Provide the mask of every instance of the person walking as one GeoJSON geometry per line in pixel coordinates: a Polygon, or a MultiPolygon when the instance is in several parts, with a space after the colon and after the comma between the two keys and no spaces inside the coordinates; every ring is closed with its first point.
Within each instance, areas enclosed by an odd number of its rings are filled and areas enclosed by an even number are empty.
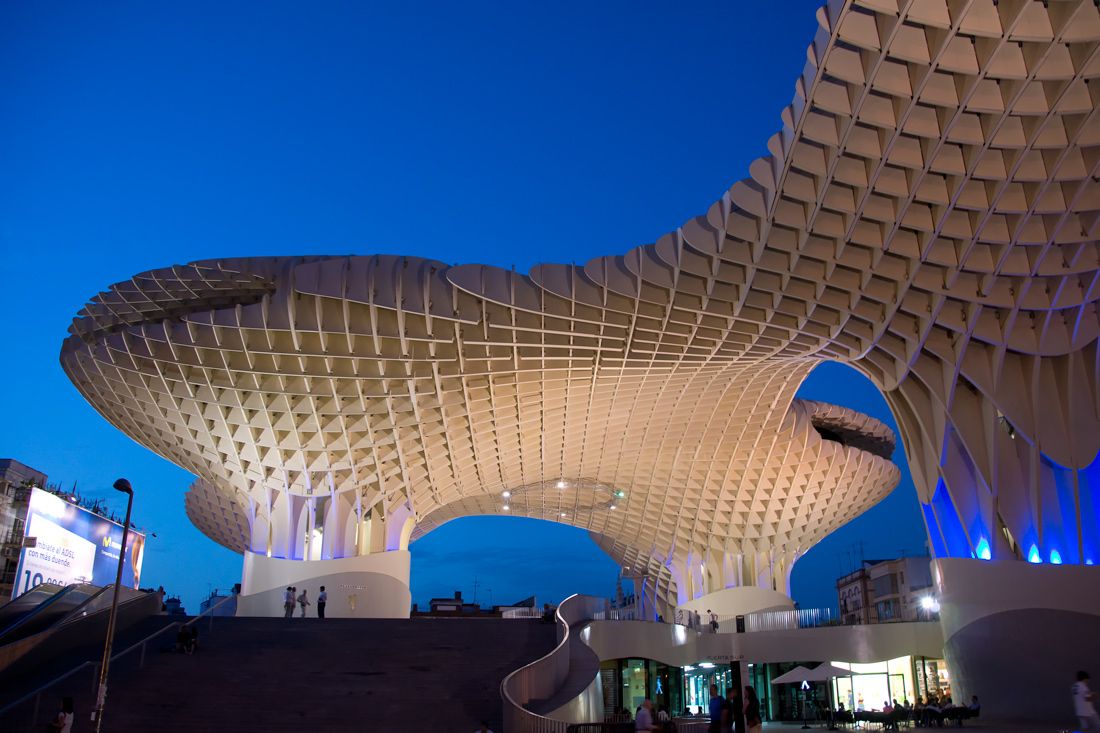
{"type": "Polygon", "coordinates": [[[762,722],[759,702],[754,688],[749,684],[744,687],[744,713],[747,733],[762,733],[762,722]]]}
{"type": "Polygon", "coordinates": [[[321,586],[319,595],[317,601],[317,610],[318,618],[325,618],[325,610],[327,602],[327,594],[325,586],[321,586]]]}
{"type": "Polygon", "coordinates": [[[307,593],[307,589],[303,589],[302,593],[297,597],[297,601],[301,609],[301,617],[304,618],[306,617],[306,609],[311,603],[308,598],[307,593]]]}
{"type": "Polygon", "coordinates": [[[1100,729],[1100,717],[1097,713],[1094,703],[1096,695],[1090,688],[1089,683],[1090,675],[1084,670],[1076,672],[1076,681],[1072,687],[1072,691],[1075,713],[1079,721],[1081,731],[1100,729]]]}
{"type": "Polygon", "coordinates": [[[288,586],[284,594],[284,606],[285,618],[291,618],[293,614],[295,603],[294,589],[288,586]]]}
{"type": "Polygon", "coordinates": [[[717,633],[719,626],[718,615],[714,612],[708,608],[709,619],[712,633],[717,633]]]}
{"type": "Polygon", "coordinates": [[[660,727],[653,721],[652,706],[652,702],[648,698],[643,700],[641,707],[638,709],[635,721],[635,731],[643,731],[647,733],[660,730],[660,727]]]}

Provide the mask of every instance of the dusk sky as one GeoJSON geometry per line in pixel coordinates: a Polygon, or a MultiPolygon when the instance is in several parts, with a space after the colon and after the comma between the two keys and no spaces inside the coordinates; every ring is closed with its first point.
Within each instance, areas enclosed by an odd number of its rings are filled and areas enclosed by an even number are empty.
{"type": "MultiPolygon", "coordinates": [[[[792,94],[816,26],[817,0],[746,3],[701,3],[286,3],[4,3],[0,5],[0,247],[5,278],[0,300],[5,346],[0,378],[5,386],[0,455],[22,461],[87,496],[102,496],[121,511],[125,499],[109,487],[121,475],[135,485],[135,522],[158,536],[148,541],[143,583],[178,593],[192,612],[210,587],[227,588],[240,579],[241,559],[194,530],[183,512],[183,495],[193,477],[125,437],[86,404],[58,366],[60,347],[71,319],[91,295],[143,270],[207,258],[235,256],[401,253],[456,263],[479,262],[525,270],[538,262],[578,262],[644,244],[701,213],[762,155],[792,94]]],[[[533,594],[553,602],[572,592],[613,594],[617,567],[581,530],[528,519],[487,517],[454,521],[413,545],[413,601],[462,590],[484,602],[509,602],[533,594]]],[[[901,448],[902,484],[887,500],[822,542],[794,567],[794,598],[804,606],[835,605],[835,579],[866,558],[924,552],[925,533],[901,448]]],[[[896,427],[878,390],[848,367],[828,363],[810,375],[800,394],[865,411],[896,427]]]]}

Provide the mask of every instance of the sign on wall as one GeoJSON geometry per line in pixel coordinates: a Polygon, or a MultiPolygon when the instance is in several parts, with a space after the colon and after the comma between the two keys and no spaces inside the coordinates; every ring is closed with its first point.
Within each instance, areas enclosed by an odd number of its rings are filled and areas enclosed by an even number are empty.
{"type": "MultiPolygon", "coordinates": [[[[113,583],[122,546],[123,526],[88,511],[44,490],[35,488],[31,492],[25,528],[25,537],[13,590],[13,598],[43,583],[66,585],[74,583],[89,583],[102,586],[113,583]]],[[[124,558],[122,585],[138,588],[144,549],[145,536],[131,529],[124,558]]]]}

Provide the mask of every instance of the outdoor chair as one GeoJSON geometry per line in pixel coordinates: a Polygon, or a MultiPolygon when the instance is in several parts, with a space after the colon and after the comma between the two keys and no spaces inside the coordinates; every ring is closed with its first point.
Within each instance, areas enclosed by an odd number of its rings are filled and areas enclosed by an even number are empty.
{"type": "Polygon", "coordinates": [[[973,710],[967,707],[952,707],[945,710],[942,715],[942,721],[955,721],[957,727],[962,727],[965,719],[980,717],[980,708],[973,710]]]}

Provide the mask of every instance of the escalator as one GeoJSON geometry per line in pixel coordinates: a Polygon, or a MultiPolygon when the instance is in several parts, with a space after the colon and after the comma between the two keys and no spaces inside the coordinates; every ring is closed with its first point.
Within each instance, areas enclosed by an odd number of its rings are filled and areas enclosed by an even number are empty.
{"type": "Polygon", "coordinates": [[[43,599],[30,608],[25,608],[22,613],[13,613],[11,620],[3,618],[2,613],[10,605],[15,604],[37,592],[37,588],[15,599],[0,609],[0,648],[4,646],[41,632],[79,612],[87,612],[94,602],[108,589],[86,584],[73,584],[63,587],[53,586],[54,590],[43,599]]]}
{"type": "Polygon", "coordinates": [[[53,596],[65,590],[65,586],[54,584],[42,584],[5,603],[0,604],[0,629],[7,629],[19,620],[36,609],[39,605],[53,596]]]}
{"type": "MultiPolygon", "coordinates": [[[[0,607],[0,675],[18,663],[22,665],[33,659],[42,659],[83,643],[96,636],[101,638],[113,597],[113,586],[100,587],[88,584],[74,584],[67,586],[40,586],[0,607]]],[[[119,629],[160,611],[160,598],[158,594],[122,587],[119,594],[119,629]]]]}

